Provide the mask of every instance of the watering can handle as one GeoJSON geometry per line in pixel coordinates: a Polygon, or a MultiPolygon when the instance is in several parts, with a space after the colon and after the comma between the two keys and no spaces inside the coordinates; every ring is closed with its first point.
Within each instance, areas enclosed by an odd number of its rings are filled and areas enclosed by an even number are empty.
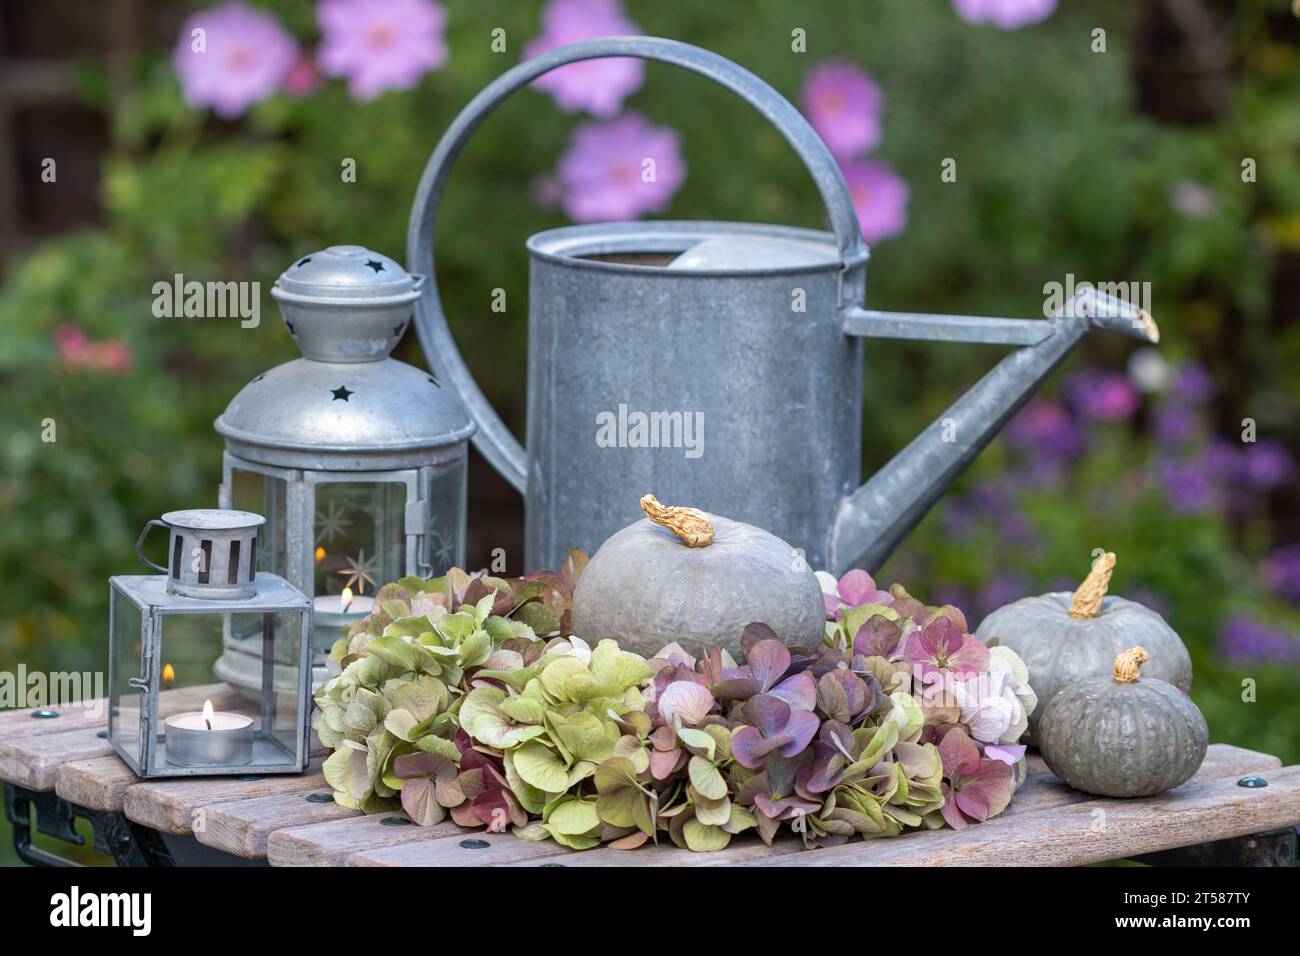
{"type": "Polygon", "coordinates": [[[439,203],[456,157],[479,125],[509,95],[552,69],[583,60],[613,57],[632,57],[675,65],[710,79],[739,96],[766,117],[789,142],[809,170],[823,198],[845,269],[865,263],[867,255],[849,190],[831,153],[803,116],[771,86],[751,72],[718,54],[678,41],[659,37],[634,36],[600,38],[560,47],[516,65],[477,94],[449,126],[426,165],[412,207],[407,236],[408,269],[430,277],[416,305],[416,326],[424,351],[437,374],[455,389],[479,428],[473,440],[480,451],[519,492],[527,492],[526,452],[502,421],[474,381],[455,344],[439,298],[434,259],[434,229],[439,203]]]}

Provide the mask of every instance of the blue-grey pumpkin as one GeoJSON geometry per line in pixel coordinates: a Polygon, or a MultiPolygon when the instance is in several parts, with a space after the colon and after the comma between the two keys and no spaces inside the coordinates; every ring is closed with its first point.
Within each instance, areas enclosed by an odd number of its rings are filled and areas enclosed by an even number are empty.
{"type": "Polygon", "coordinates": [[[615,639],[625,649],[649,657],[673,641],[696,656],[714,646],[726,649],[740,660],[740,639],[746,624],[766,622],[786,644],[815,645],[823,636],[825,605],[817,578],[792,546],[764,529],[690,508],[661,506],[651,494],[640,501],[647,517],[611,535],[589,560],[574,590],[571,621],[574,634],[594,645],[598,640],[615,639]]]}
{"type": "MultiPolygon", "coordinates": [[[[1042,703],[1049,704],[1056,693],[1078,681],[1109,675],[1116,655],[1138,644],[1148,648],[1152,658],[1147,675],[1170,683],[1184,693],[1190,692],[1192,677],[1191,657],[1179,636],[1158,613],[1136,602],[1106,594],[1115,565],[1115,555],[1108,552],[1098,559],[1078,591],[1052,593],[1020,599],[989,614],[979,625],[975,636],[988,646],[1004,645],[1015,651],[1028,667],[1030,684],[1042,703]]],[[[1038,728],[1046,709],[1042,707],[1030,715],[1025,741],[1037,743],[1038,728]]]]}
{"type": "Polygon", "coordinates": [[[1188,781],[1200,767],[1208,748],[1208,728],[1203,715],[1187,695],[1169,683],[1139,673],[1140,665],[1149,659],[1145,647],[1135,647],[1117,655],[1111,676],[1079,681],[1056,694],[1045,708],[1039,726],[1039,750],[1049,769],[1074,789],[1110,797],[1137,797],[1155,795],[1188,781]]]}

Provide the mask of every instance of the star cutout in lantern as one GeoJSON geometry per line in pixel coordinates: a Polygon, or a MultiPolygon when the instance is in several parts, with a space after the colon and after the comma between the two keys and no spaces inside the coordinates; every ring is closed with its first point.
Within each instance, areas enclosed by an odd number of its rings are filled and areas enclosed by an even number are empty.
{"type": "Polygon", "coordinates": [[[345,586],[351,588],[354,584],[357,595],[363,594],[365,584],[369,583],[373,588],[375,584],[374,573],[377,569],[378,556],[366,559],[363,548],[358,554],[358,558],[345,557],[347,567],[341,572],[345,579],[345,586]]]}
{"type": "Polygon", "coordinates": [[[341,400],[348,401],[350,395],[355,393],[353,390],[346,389],[346,386],[340,386],[340,387],[330,391],[334,398],[331,400],[341,400]]]}
{"type": "Polygon", "coordinates": [[[317,543],[331,544],[339,535],[344,534],[346,529],[352,522],[346,515],[345,511],[338,506],[336,502],[330,501],[325,511],[316,512],[317,532],[317,543]]]}
{"type": "Polygon", "coordinates": [[[454,557],[454,542],[450,534],[445,535],[436,530],[432,532],[431,549],[437,562],[444,568],[452,566],[454,557]]]}
{"type": "Polygon", "coordinates": [[[375,273],[386,270],[383,263],[375,260],[367,260],[366,265],[372,268],[375,273]]]}

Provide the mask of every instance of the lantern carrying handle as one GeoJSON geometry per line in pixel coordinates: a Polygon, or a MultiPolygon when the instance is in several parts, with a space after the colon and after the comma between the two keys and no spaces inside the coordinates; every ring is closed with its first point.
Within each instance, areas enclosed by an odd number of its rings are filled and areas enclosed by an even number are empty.
{"type": "Polygon", "coordinates": [[[157,564],[145,556],[143,552],[143,545],[151,529],[155,526],[166,528],[170,526],[167,522],[159,519],[152,519],[147,522],[137,540],[135,547],[135,552],[138,559],[145,565],[164,574],[170,574],[169,569],[157,564]]]}
{"type": "Polygon", "coordinates": [[[478,93],[449,126],[426,165],[412,207],[407,236],[407,270],[429,276],[416,305],[416,327],[425,355],[442,380],[452,385],[479,428],[473,439],[477,448],[519,492],[527,492],[527,455],[478,387],[455,345],[438,292],[434,258],[434,230],[439,204],[454,162],[472,134],[494,109],[511,94],[554,68],[581,61],[611,57],[632,57],[674,65],[713,80],[757,109],[786,139],[809,170],[827,208],[842,266],[846,272],[863,264],[868,255],[848,187],[832,154],[804,117],[780,93],[752,72],[717,54],[683,42],[660,37],[632,36],[598,38],[560,47],[514,66],[478,93]]]}

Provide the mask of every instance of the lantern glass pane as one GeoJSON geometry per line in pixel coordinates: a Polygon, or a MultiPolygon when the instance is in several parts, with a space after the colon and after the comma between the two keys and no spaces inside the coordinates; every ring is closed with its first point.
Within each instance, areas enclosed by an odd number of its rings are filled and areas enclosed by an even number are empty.
{"type": "MultiPolygon", "coordinates": [[[[260,530],[257,545],[257,570],[288,577],[287,544],[287,482],[282,478],[232,467],[230,482],[231,508],[263,515],[265,523],[260,530]]],[[[255,653],[260,644],[261,623],[252,616],[236,616],[229,619],[231,629],[225,641],[237,652],[255,653]]]]}
{"type": "Polygon", "coordinates": [[[142,692],[128,683],[133,678],[147,677],[142,671],[143,648],[142,615],[138,607],[114,587],[111,591],[112,643],[111,731],[110,742],[119,746],[139,766],[140,756],[142,692]]]}
{"type": "Polygon", "coordinates": [[[438,577],[454,566],[463,567],[465,559],[466,510],[465,506],[467,458],[462,457],[433,472],[430,493],[429,563],[432,567],[432,575],[438,577]]]}
{"type": "Polygon", "coordinates": [[[266,521],[259,534],[257,567],[259,571],[266,571],[284,576],[287,572],[287,482],[281,478],[232,467],[230,486],[231,508],[263,515],[266,521]]]}
{"type": "Polygon", "coordinates": [[[299,669],[302,616],[297,612],[252,612],[227,614],[168,614],[162,618],[162,692],[159,696],[153,767],[156,772],[230,772],[232,768],[247,767],[251,773],[262,767],[290,764],[299,758],[298,749],[305,717],[299,693],[302,675],[299,669]],[[221,651],[223,626],[242,634],[259,633],[264,654],[261,670],[237,690],[217,681],[212,667],[221,651]],[[205,714],[205,704],[212,703],[212,723],[205,714]]]}
{"type": "Polygon", "coordinates": [[[347,586],[354,596],[373,596],[380,586],[403,577],[406,557],[405,514],[407,487],[404,482],[324,482],[315,486],[315,555],[314,594],[319,595],[339,595],[347,586]]]}

